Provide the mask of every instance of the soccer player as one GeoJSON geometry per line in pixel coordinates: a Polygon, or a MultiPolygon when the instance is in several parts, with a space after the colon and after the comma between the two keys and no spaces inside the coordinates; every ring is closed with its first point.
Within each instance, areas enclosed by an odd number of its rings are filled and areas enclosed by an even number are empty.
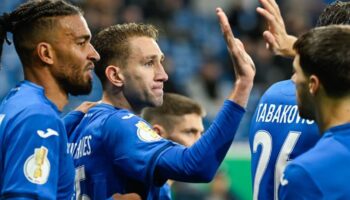
{"type": "Polygon", "coordinates": [[[103,96],[100,104],[90,109],[73,132],[69,139],[70,143],[68,147],[74,158],[74,162],[77,168],[76,185],[81,197],[86,196],[92,199],[104,199],[114,193],[137,192],[144,199],[159,199],[159,188],[169,179],[194,182],[207,182],[212,179],[230,146],[244,111],[253,83],[255,72],[254,64],[249,56],[245,51],[242,43],[234,37],[225,14],[219,7],[217,13],[230,55],[233,59],[236,79],[235,85],[224,104],[216,119],[208,130],[195,144],[188,148],[164,139],[159,136],[146,121],[136,115],[145,107],[160,106],[163,101],[163,84],[168,78],[162,65],[164,57],[156,41],[157,31],[152,25],[132,24],[125,24],[108,27],[96,35],[93,43],[102,57],[95,70],[103,85],[103,96]]]}
{"type": "Polygon", "coordinates": [[[188,147],[194,144],[201,136],[204,130],[202,119],[205,115],[205,111],[200,104],[189,98],[185,96],[173,93],[165,93],[163,97],[163,103],[161,106],[144,108],[141,113],[141,117],[151,124],[154,130],[162,137],[173,141],[188,147]]]}
{"type": "Polygon", "coordinates": [[[68,101],[68,94],[76,95],[89,93],[91,89],[92,73],[95,61],[99,60],[99,55],[90,43],[91,34],[86,22],[78,8],[63,1],[42,0],[44,1],[30,1],[21,5],[11,13],[0,16],[0,40],[2,44],[5,39],[9,42],[6,37],[7,32],[13,32],[14,45],[22,63],[24,72],[24,80],[5,97],[0,107],[0,144],[1,148],[0,161],[0,199],[71,199],[73,193],[74,179],[74,171],[73,160],[67,152],[67,137],[64,125],[59,116],[60,112],[68,101]]]}
{"type": "MultiPolygon", "coordinates": [[[[142,110],[141,115],[145,120],[151,124],[153,128],[158,134],[164,138],[178,143],[188,147],[194,144],[201,136],[204,130],[202,119],[205,115],[205,112],[201,105],[188,97],[177,94],[171,93],[165,93],[163,99],[163,105],[156,107],[147,107],[142,110]]],[[[174,182],[170,180],[162,186],[160,193],[160,199],[171,199],[170,185],[174,182]]]]}
{"type": "MultiPolygon", "coordinates": [[[[320,137],[318,129],[314,121],[304,119],[299,117],[296,101],[295,83],[290,79],[285,81],[277,82],[268,89],[261,98],[252,120],[249,139],[250,143],[252,163],[253,195],[253,199],[277,199],[279,183],[280,178],[285,167],[288,161],[293,159],[313,147],[320,137]]],[[[269,48],[278,55],[287,56],[296,56],[292,46],[297,39],[296,37],[287,34],[278,6],[274,0],[260,0],[264,8],[258,8],[257,10],[267,21],[269,26],[269,30],[265,31],[264,36],[269,48]]],[[[325,26],[331,24],[350,24],[350,3],[337,1],[326,8],[318,19],[317,26],[325,26]]]]}
{"type": "Polygon", "coordinates": [[[350,52],[349,48],[350,44],[350,25],[331,25],[314,29],[301,36],[293,46],[297,54],[294,59],[293,66],[295,71],[292,78],[296,85],[297,95],[297,100],[300,116],[316,121],[322,134],[321,138],[314,147],[288,164],[281,179],[281,184],[279,192],[279,199],[350,199],[350,192],[349,187],[345,184],[350,178],[349,168],[350,164],[350,52]]]}

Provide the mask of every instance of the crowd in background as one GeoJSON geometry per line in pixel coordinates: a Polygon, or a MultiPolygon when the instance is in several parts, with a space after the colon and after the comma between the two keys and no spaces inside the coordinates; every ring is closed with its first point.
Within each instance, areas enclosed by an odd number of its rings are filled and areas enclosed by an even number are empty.
{"type": "MultiPolygon", "coordinates": [[[[220,6],[226,11],[235,35],[242,40],[248,53],[255,62],[257,71],[254,88],[252,92],[246,115],[237,134],[236,140],[246,141],[249,127],[250,120],[260,96],[268,86],[279,80],[288,79],[292,73],[292,60],[276,57],[266,50],[262,35],[265,25],[262,19],[255,10],[259,4],[258,0],[218,0],[214,1],[208,0],[72,0],[74,4],[78,5],[84,10],[86,18],[93,35],[104,27],[117,23],[134,22],[152,23],[161,29],[159,43],[161,48],[166,57],[164,66],[169,76],[169,80],[165,85],[165,91],[179,93],[191,97],[201,103],[207,111],[206,124],[211,121],[228,93],[231,84],[233,84],[231,63],[227,53],[226,46],[221,34],[215,14],[215,7],[220,6]]],[[[281,8],[289,34],[299,35],[315,25],[317,17],[329,1],[315,0],[282,0],[277,1],[281,8]]],[[[10,88],[14,87],[17,82],[23,79],[22,68],[13,46],[5,43],[2,58],[0,74],[0,101],[6,94],[10,88]]],[[[99,81],[95,78],[93,91],[89,96],[71,97],[70,103],[64,110],[71,110],[84,100],[97,101],[101,96],[101,87],[99,81]]],[[[25,1],[22,0],[0,0],[0,13],[13,10],[16,6],[25,1]]]]}

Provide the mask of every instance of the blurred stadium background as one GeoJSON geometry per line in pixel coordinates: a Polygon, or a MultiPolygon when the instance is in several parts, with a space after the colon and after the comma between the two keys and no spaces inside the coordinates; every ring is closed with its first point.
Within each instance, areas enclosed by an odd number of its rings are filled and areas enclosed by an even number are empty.
{"type": "MultiPolygon", "coordinates": [[[[232,68],[215,14],[215,7],[219,6],[223,8],[228,15],[235,35],[244,43],[246,49],[253,59],[256,65],[257,71],[254,88],[247,108],[247,112],[236,136],[235,142],[221,167],[221,171],[213,183],[209,184],[178,184],[174,186],[174,199],[204,199],[208,200],[231,199],[239,199],[246,200],[251,199],[250,156],[248,141],[249,122],[259,98],[268,86],[277,81],[289,78],[292,73],[291,60],[275,57],[267,51],[261,35],[266,25],[262,19],[255,10],[259,4],[258,0],[121,0],[71,0],[71,2],[82,7],[91,30],[93,34],[103,28],[113,24],[127,22],[135,22],[152,23],[160,29],[159,45],[166,56],[165,68],[170,77],[165,86],[165,91],[179,93],[193,98],[201,103],[206,109],[208,114],[204,121],[206,126],[211,122],[232,85],[232,68]],[[222,199],[219,194],[226,194],[222,199]]],[[[315,25],[318,15],[331,0],[278,0],[289,34],[299,35],[315,25]]],[[[21,64],[14,49],[13,45],[4,44],[0,74],[0,100],[4,97],[10,88],[14,87],[17,82],[23,79],[21,64]]],[[[79,105],[84,100],[97,101],[101,95],[101,86],[95,76],[94,83],[94,88],[91,94],[87,96],[70,97],[70,102],[63,114],[79,105]]],[[[0,0],[0,14],[11,11],[25,0],[0,0]]],[[[7,34],[10,39],[11,34],[7,34]]]]}

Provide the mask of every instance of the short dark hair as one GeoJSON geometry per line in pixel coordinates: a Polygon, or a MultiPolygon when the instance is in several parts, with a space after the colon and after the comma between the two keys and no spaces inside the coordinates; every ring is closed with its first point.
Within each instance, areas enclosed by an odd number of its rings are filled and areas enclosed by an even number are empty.
{"type": "Polygon", "coordinates": [[[163,102],[162,106],[156,107],[147,107],[142,110],[141,115],[144,119],[152,124],[156,123],[162,125],[166,130],[171,132],[176,124],[174,122],[174,117],[180,117],[187,114],[196,114],[202,117],[206,116],[203,108],[200,104],[193,100],[185,96],[173,93],[165,93],[163,98],[163,102]]]}
{"type": "Polygon", "coordinates": [[[68,16],[73,15],[82,14],[82,12],[79,8],[68,3],[62,0],[43,0],[37,1],[33,0],[22,4],[16,9],[10,13],[4,13],[0,18],[0,56],[2,52],[2,45],[6,37],[7,32],[13,32],[14,44],[17,52],[24,66],[28,59],[32,59],[31,53],[34,49],[33,48],[33,44],[29,43],[34,41],[38,34],[47,32],[49,30],[53,29],[55,21],[54,17],[63,16],[68,16]]]}
{"type": "Polygon", "coordinates": [[[330,25],[335,24],[350,24],[350,2],[348,2],[336,1],[325,8],[319,17],[317,23],[317,27],[330,25]]]}
{"type": "Polygon", "coordinates": [[[124,24],[120,24],[109,27],[101,31],[95,36],[93,36],[92,43],[95,48],[102,58],[96,63],[95,72],[99,78],[102,84],[103,88],[105,88],[106,77],[105,74],[105,70],[108,65],[114,64],[125,65],[128,58],[130,54],[130,50],[129,39],[133,37],[140,37],[144,36],[152,38],[157,40],[158,35],[158,31],[153,25],[145,24],[129,23],[124,24]]]}
{"type": "Polygon", "coordinates": [[[332,25],[328,26],[313,29],[300,37],[293,46],[300,58],[300,65],[304,73],[307,75],[313,74],[317,76],[325,89],[327,95],[334,97],[342,97],[350,94],[350,41],[350,26],[346,25],[332,25]]]}

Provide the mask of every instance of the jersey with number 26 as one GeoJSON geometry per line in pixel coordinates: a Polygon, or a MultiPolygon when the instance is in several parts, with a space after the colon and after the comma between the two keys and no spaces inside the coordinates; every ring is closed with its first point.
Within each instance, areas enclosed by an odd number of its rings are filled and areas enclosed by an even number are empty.
{"type": "Polygon", "coordinates": [[[291,80],[287,80],[276,83],[269,88],[261,98],[251,122],[250,132],[249,137],[251,153],[251,171],[253,182],[253,200],[260,199],[266,200],[278,199],[278,189],[281,176],[288,161],[292,160],[296,157],[313,147],[320,137],[318,129],[314,121],[306,120],[299,117],[296,99],[295,85],[291,80]]]}

